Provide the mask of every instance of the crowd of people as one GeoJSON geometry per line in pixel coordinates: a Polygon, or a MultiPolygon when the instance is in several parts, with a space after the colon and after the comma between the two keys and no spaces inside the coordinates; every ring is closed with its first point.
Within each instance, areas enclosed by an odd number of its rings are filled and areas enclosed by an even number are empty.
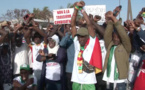
{"type": "Polygon", "coordinates": [[[51,23],[48,24],[47,30],[43,30],[39,28],[39,24],[34,21],[35,16],[33,13],[25,15],[23,19],[23,23],[18,23],[14,24],[14,27],[11,27],[11,22],[7,21],[2,21],[0,24],[0,86],[1,90],[145,90],[145,84],[144,86],[145,78],[145,32],[141,26],[145,25],[144,21],[145,15],[145,8],[142,8],[137,17],[133,20],[122,21],[122,19],[117,17],[121,10],[120,6],[118,6],[112,11],[107,11],[105,14],[105,22],[101,25],[97,24],[101,17],[97,15],[93,17],[90,13],[88,16],[83,8],[85,5],[84,1],[74,2],[74,11],[71,20],[71,24],[55,25],[51,23]],[[81,11],[82,17],[77,20],[77,15],[81,11]]]}

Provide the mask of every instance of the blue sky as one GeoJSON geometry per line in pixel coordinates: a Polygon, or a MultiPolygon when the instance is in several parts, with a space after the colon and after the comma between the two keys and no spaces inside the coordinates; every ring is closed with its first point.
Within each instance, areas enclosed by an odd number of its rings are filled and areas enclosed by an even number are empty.
{"type": "MultiPolygon", "coordinates": [[[[33,10],[33,8],[38,8],[42,9],[44,6],[48,6],[50,10],[59,9],[60,7],[61,6],[65,8],[66,8],[68,3],[73,3],[77,1],[80,1],[78,0],[0,0],[0,17],[3,14],[5,14],[7,10],[13,10],[17,8],[18,9],[28,9],[31,13],[33,10]]],[[[117,6],[119,5],[119,0],[84,0],[87,6],[88,5],[106,5],[106,7],[107,11],[112,10],[117,6]]],[[[132,2],[132,8],[133,14],[133,18],[135,18],[138,13],[141,9],[143,7],[145,7],[145,0],[131,0],[132,2]]],[[[127,16],[127,1],[129,0],[120,0],[122,6],[121,17],[124,19],[122,20],[126,20],[127,16]]]]}

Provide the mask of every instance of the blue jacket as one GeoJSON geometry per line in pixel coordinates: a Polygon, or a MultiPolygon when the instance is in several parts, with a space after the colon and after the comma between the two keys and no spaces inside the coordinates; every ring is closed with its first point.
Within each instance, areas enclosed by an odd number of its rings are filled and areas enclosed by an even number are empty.
{"type": "MultiPolygon", "coordinates": [[[[138,33],[139,37],[144,41],[145,41],[145,31],[144,30],[140,30],[138,33]]],[[[145,42],[144,43],[145,43],[145,42]]]]}
{"type": "Polygon", "coordinates": [[[72,73],[74,61],[74,53],[75,53],[73,40],[70,34],[66,33],[66,34],[62,39],[60,43],[60,46],[66,49],[67,51],[67,57],[66,70],[67,73],[72,73]]]}
{"type": "Polygon", "coordinates": [[[135,30],[134,29],[133,36],[133,48],[136,50],[140,50],[140,47],[145,43],[140,39],[142,38],[143,39],[144,38],[145,40],[145,35],[144,37],[142,32],[145,32],[143,31],[142,30],[138,32],[135,30]]]}

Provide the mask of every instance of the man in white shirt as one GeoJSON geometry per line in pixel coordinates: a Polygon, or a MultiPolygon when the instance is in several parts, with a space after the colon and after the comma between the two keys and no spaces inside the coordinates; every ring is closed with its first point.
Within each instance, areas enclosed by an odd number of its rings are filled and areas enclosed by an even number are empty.
{"type": "Polygon", "coordinates": [[[47,37],[45,33],[37,27],[36,26],[32,26],[31,28],[30,26],[24,36],[29,47],[30,47],[32,56],[32,69],[34,70],[34,74],[36,77],[38,81],[38,88],[39,88],[41,75],[42,67],[43,62],[42,64],[42,62],[38,62],[36,59],[39,54],[39,50],[43,50],[44,46],[46,46],[47,42],[47,37]],[[33,37],[32,38],[32,39],[34,43],[33,45],[32,42],[30,38],[31,38],[31,34],[34,29],[35,33],[33,37]],[[44,43],[43,41],[44,39],[44,43]]]}
{"type": "Polygon", "coordinates": [[[15,37],[15,48],[14,53],[15,51],[14,62],[14,69],[13,74],[15,75],[19,75],[20,73],[20,66],[24,64],[28,64],[28,47],[26,43],[22,43],[22,35],[16,34],[15,37]]]}
{"type": "Polygon", "coordinates": [[[86,4],[82,1],[81,1],[74,4],[74,11],[71,22],[72,34],[72,36],[74,39],[75,53],[73,69],[71,82],[72,81],[73,82],[72,89],[75,90],[95,90],[95,85],[93,84],[97,83],[95,73],[101,72],[102,66],[101,60],[102,62],[101,51],[99,41],[96,36],[95,32],[87,14],[86,13],[83,9],[83,6],[86,4]],[[82,14],[83,15],[85,20],[86,20],[87,28],[81,27],[77,32],[76,27],[76,16],[79,10],[81,10],[82,14]],[[99,69],[96,69],[97,68],[99,69]]]}

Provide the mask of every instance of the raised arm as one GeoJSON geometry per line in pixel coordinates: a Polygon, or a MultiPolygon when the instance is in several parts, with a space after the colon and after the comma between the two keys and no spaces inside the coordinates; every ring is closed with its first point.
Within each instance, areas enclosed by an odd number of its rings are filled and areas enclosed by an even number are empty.
{"type": "MultiPolygon", "coordinates": [[[[112,11],[108,11],[106,14],[107,25],[104,35],[105,46],[106,48],[107,49],[112,40],[112,36],[113,28],[113,22],[114,21],[110,20],[110,12],[112,11]]],[[[113,13],[112,14],[113,16],[113,13]]]]}
{"type": "Polygon", "coordinates": [[[44,43],[47,44],[47,35],[41,30],[37,27],[33,27],[33,31],[34,30],[40,34],[44,39],[44,43]]]}
{"type": "MultiPolygon", "coordinates": [[[[86,12],[84,11],[86,10],[81,9],[81,12],[83,16],[86,21],[86,22],[88,29],[89,35],[93,37],[93,39],[96,35],[95,32],[93,28],[93,26],[86,12]]],[[[86,4],[82,1],[77,3],[78,6],[82,6],[82,7],[86,4]]]]}
{"type": "Polygon", "coordinates": [[[57,31],[58,34],[60,35],[61,39],[65,36],[64,35],[60,30],[61,27],[59,27],[57,31]]]}
{"type": "Polygon", "coordinates": [[[49,34],[48,37],[52,37],[57,31],[58,30],[58,26],[54,26],[54,27],[49,34]]]}
{"type": "Polygon", "coordinates": [[[76,25],[76,18],[78,13],[78,9],[76,5],[77,3],[78,2],[74,3],[74,10],[73,15],[71,19],[71,24],[72,36],[74,39],[74,35],[75,36],[77,32],[76,25]]]}
{"type": "Polygon", "coordinates": [[[61,40],[64,36],[64,33],[60,30],[62,26],[63,25],[58,25],[57,28],[57,30],[56,30],[58,34],[61,38],[61,40]]]}
{"type": "Polygon", "coordinates": [[[129,37],[126,32],[124,28],[121,24],[116,18],[117,17],[111,16],[113,23],[114,21],[114,26],[116,29],[120,37],[122,43],[127,52],[130,53],[131,49],[131,45],[129,37]]]}
{"type": "Polygon", "coordinates": [[[73,39],[71,37],[71,33],[66,33],[64,37],[62,39],[59,44],[61,47],[66,48],[70,46],[73,42],[73,39]]]}
{"type": "Polygon", "coordinates": [[[113,23],[111,22],[110,21],[107,25],[104,35],[105,46],[106,48],[107,49],[109,45],[112,40],[112,36],[113,28],[113,23]]]}
{"type": "Polygon", "coordinates": [[[104,36],[105,30],[104,28],[93,21],[92,22],[93,26],[94,25],[96,31],[102,36],[104,36]]]}
{"type": "Polygon", "coordinates": [[[123,45],[127,51],[129,54],[131,50],[131,45],[129,37],[126,32],[124,28],[121,24],[122,23],[117,22],[113,25],[115,26],[120,37],[123,45]]]}
{"type": "Polygon", "coordinates": [[[13,33],[17,33],[18,30],[22,30],[23,28],[24,27],[20,24],[17,24],[14,28],[14,29],[13,33]]]}

